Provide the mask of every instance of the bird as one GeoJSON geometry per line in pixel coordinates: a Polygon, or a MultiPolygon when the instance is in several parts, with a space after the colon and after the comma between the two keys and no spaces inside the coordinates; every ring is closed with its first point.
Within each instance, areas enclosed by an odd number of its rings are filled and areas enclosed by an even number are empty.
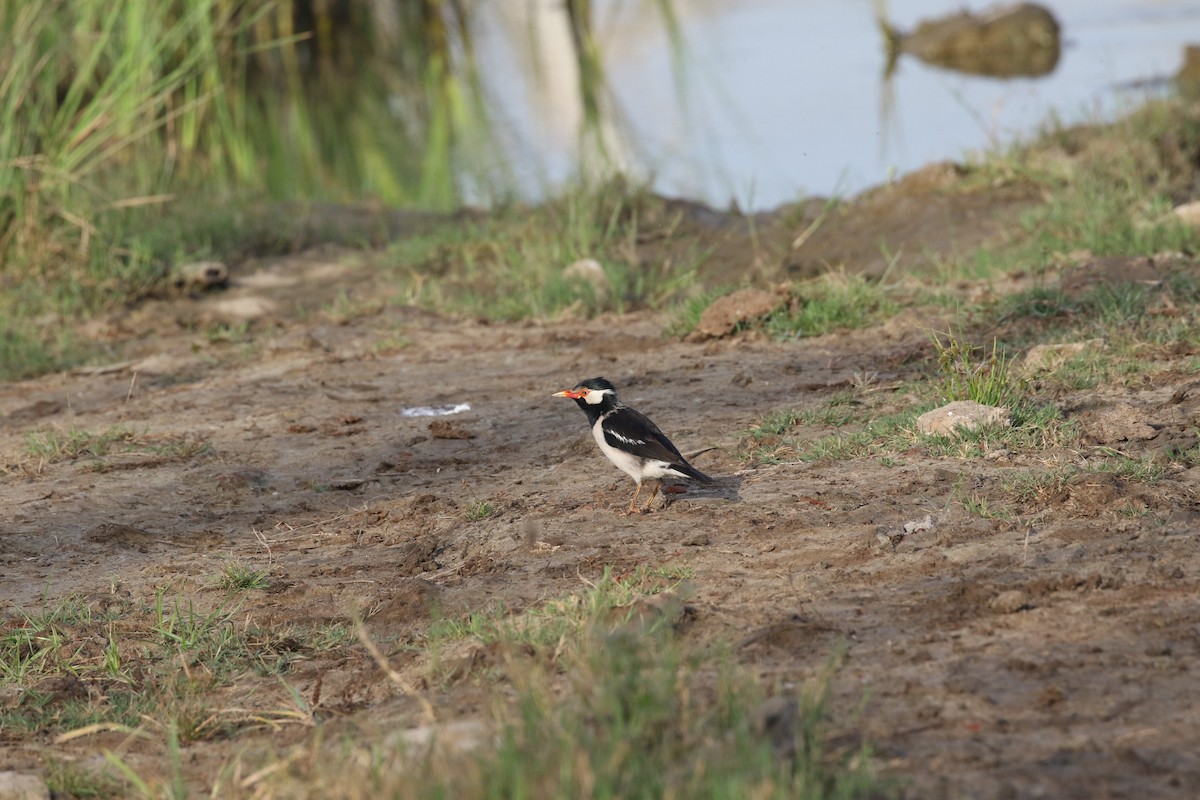
{"type": "Polygon", "coordinates": [[[644,415],[622,403],[613,384],[605,378],[598,377],[582,381],[571,389],[558,392],[551,396],[574,399],[588,417],[594,439],[606,457],[634,480],[637,486],[629,506],[629,513],[636,513],[638,500],[644,481],[653,481],[653,488],[643,511],[648,511],[666,476],[686,477],[709,484],[713,479],[691,465],[657,425],[644,415]]]}

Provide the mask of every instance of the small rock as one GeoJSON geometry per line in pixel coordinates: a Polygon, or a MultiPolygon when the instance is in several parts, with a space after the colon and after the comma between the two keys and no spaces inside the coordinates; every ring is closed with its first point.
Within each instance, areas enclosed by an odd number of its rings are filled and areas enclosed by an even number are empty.
{"type": "Polygon", "coordinates": [[[224,286],[228,281],[229,274],[227,266],[223,262],[211,261],[192,262],[176,267],[173,273],[173,282],[177,288],[188,290],[201,290],[224,286]]]}
{"type": "Polygon", "coordinates": [[[575,261],[564,269],[563,275],[569,281],[585,283],[591,286],[597,294],[603,294],[609,291],[610,285],[606,274],[601,264],[595,259],[586,258],[575,261]]]}
{"type": "Polygon", "coordinates": [[[694,341],[726,336],[736,331],[739,326],[770,314],[782,305],[784,299],[773,293],[757,289],[743,289],[717,299],[704,310],[697,325],[688,338],[694,341]]]}
{"type": "Polygon", "coordinates": [[[1050,10],[1034,3],[1022,2],[992,8],[976,13],[966,11],[923,22],[911,33],[904,34],[885,24],[889,53],[889,70],[893,68],[899,52],[908,53],[930,64],[971,74],[1005,77],[1045,75],[1053,71],[1058,62],[1061,48],[1059,23],[1050,10]]]}
{"type": "Polygon", "coordinates": [[[1144,441],[1152,439],[1158,435],[1158,431],[1146,421],[1142,412],[1128,404],[1119,404],[1110,408],[1084,413],[1079,418],[1085,433],[1099,444],[1110,444],[1125,441],[1144,441]]]}
{"type": "Polygon", "coordinates": [[[927,435],[953,435],[960,430],[973,431],[982,426],[991,425],[1008,427],[1012,424],[1008,408],[987,406],[971,401],[956,401],[923,414],[917,420],[917,427],[920,433],[927,435]]]}
{"type": "Polygon", "coordinates": [[[1035,346],[1026,353],[1023,362],[1023,369],[1028,373],[1053,371],[1068,361],[1085,352],[1094,352],[1106,349],[1106,342],[1099,338],[1082,342],[1054,344],[1043,344],[1035,346]]]}
{"type": "Polygon", "coordinates": [[[1014,589],[1004,591],[999,594],[991,601],[990,606],[992,610],[1002,614],[1012,614],[1032,607],[1029,595],[1023,590],[1014,589]]]}
{"type": "Polygon", "coordinates": [[[50,791],[42,779],[37,776],[13,771],[0,772],[0,800],[50,800],[50,791]]]}
{"type": "Polygon", "coordinates": [[[1200,201],[1193,201],[1174,207],[1173,214],[1184,224],[1194,228],[1200,228],[1200,201]]]}
{"type": "Polygon", "coordinates": [[[357,476],[339,476],[331,479],[330,484],[331,488],[338,490],[350,490],[357,489],[365,483],[365,479],[357,476]]]}
{"type": "Polygon", "coordinates": [[[928,514],[922,520],[906,522],[903,526],[903,534],[910,535],[919,532],[931,530],[933,526],[932,516],[928,514]]]}

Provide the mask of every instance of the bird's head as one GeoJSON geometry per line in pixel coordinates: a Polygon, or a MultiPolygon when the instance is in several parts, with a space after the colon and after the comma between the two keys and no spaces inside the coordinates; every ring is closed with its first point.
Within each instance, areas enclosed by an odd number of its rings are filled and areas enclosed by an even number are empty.
{"type": "Polygon", "coordinates": [[[581,382],[573,388],[555,393],[553,397],[563,397],[574,399],[580,407],[586,410],[590,407],[607,407],[614,406],[617,402],[616,390],[613,384],[604,378],[593,378],[581,382]]]}

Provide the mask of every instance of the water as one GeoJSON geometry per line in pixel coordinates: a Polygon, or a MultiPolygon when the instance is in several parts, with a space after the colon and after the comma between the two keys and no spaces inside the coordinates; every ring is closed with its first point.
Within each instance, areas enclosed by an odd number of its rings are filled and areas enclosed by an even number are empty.
{"type": "MultiPolygon", "coordinates": [[[[812,195],[848,195],[933,161],[952,159],[1032,135],[1054,115],[1068,123],[1103,119],[1140,100],[1181,67],[1184,44],[1200,42],[1200,4],[1192,0],[1069,0],[1045,2],[1062,24],[1063,52],[1055,71],[1045,78],[1004,80],[955,74],[904,56],[890,82],[884,81],[885,52],[869,0],[673,0],[683,41],[680,69],[655,1],[594,0],[597,32],[607,71],[611,111],[604,133],[626,168],[651,179],[656,190],[724,207],[735,201],[742,209],[764,209],[812,195]]],[[[537,196],[568,180],[577,170],[582,112],[561,0],[501,1],[480,6],[478,53],[489,95],[494,99],[516,177],[525,194],[537,196]]],[[[995,3],[955,0],[892,0],[887,17],[900,30],[910,30],[921,20],[969,9],[980,10],[995,3]]]]}

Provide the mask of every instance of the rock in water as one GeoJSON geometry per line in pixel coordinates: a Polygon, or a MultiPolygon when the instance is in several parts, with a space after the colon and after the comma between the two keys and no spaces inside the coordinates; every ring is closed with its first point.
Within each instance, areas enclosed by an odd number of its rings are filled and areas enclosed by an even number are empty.
{"type": "Polygon", "coordinates": [[[922,22],[914,31],[906,34],[882,22],[887,42],[890,74],[900,53],[907,53],[933,65],[970,74],[998,77],[1035,77],[1051,73],[1057,65],[1061,51],[1060,27],[1054,15],[1044,7],[1031,2],[990,8],[980,13],[964,11],[948,16],[922,22]]]}

